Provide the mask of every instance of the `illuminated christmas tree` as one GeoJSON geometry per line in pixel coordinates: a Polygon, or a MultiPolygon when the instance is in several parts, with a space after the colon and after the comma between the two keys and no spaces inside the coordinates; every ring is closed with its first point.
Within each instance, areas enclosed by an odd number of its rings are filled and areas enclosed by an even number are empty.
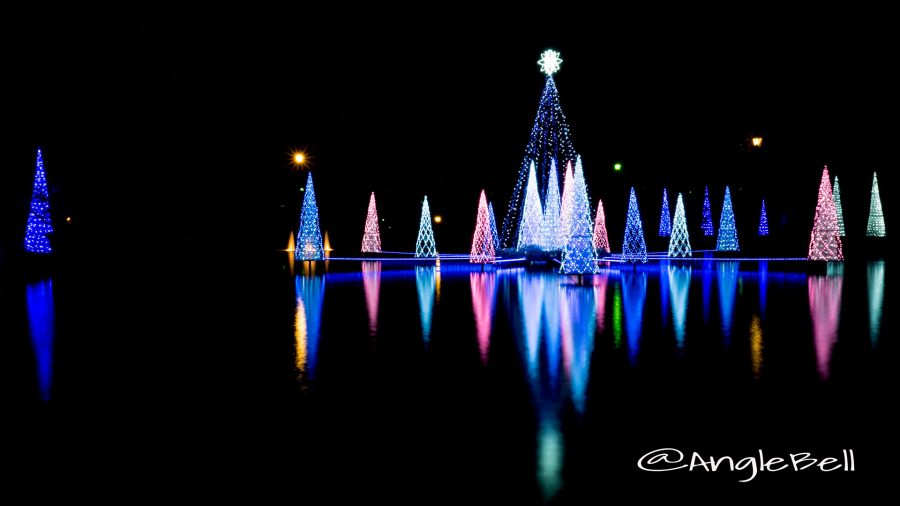
{"type": "Polygon", "coordinates": [[[422,209],[420,220],[420,227],[417,238],[415,258],[433,258],[437,257],[437,253],[431,221],[432,221],[427,195],[424,199],[422,209]]]}
{"type": "Polygon", "coordinates": [[[762,202],[760,220],[758,230],[758,236],[767,236],[769,233],[767,218],[765,201],[763,198],[762,202]]]}
{"type": "Polygon", "coordinates": [[[709,196],[708,186],[706,186],[702,211],[702,228],[704,236],[713,236],[715,233],[712,217],[711,206],[709,196]]]}
{"type": "Polygon", "coordinates": [[[541,234],[541,230],[543,223],[543,213],[541,205],[534,164],[532,162],[529,174],[525,200],[523,205],[522,220],[519,230],[519,234],[517,244],[517,249],[521,250],[527,247],[540,247],[542,238],[541,234]]]}
{"type": "Polygon", "coordinates": [[[838,176],[835,176],[832,190],[833,198],[835,206],[840,237],[845,237],[845,228],[842,207],[840,189],[838,178],[838,176]]]}
{"type": "Polygon", "coordinates": [[[829,174],[827,166],[825,166],[822,173],[813,227],[809,247],[808,256],[809,260],[843,261],[842,247],[839,232],[836,213],[829,174]]]}
{"type": "Polygon", "coordinates": [[[724,203],[720,219],[719,231],[716,247],[717,251],[739,251],[739,247],[733,210],[730,192],[730,188],[726,186],[724,203]]]}
{"type": "Polygon", "coordinates": [[[677,201],[674,219],[674,224],[671,232],[671,236],[668,251],[668,257],[690,257],[692,254],[686,222],[686,217],[682,195],[680,192],[677,197],[677,201]]]}
{"type": "Polygon", "coordinates": [[[885,237],[886,233],[878,182],[876,173],[873,173],[873,180],[867,229],[867,237],[885,237]]]}
{"type": "MultiPolygon", "coordinates": [[[[561,201],[561,229],[560,227],[561,234],[560,243],[564,245],[568,242],[568,232],[571,226],[571,221],[574,195],[573,190],[574,176],[571,163],[569,163],[566,168],[561,201]]],[[[580,156],[576,165],[580,166],[580,156]]]]}
{"type": "Polygon", "coordinates": [[[608,235],[605,223],[605,215],[602,200],[598,200],[597,212],[594,224],[594,230],[593,243],[595,248],[598,252],[605,253],[611,252],[609,244],[608,235]]]}
{"type": "Polygon", "coordinates": [[[568,239],[562,257],[561,272],[567,274],[582,274],[599,272],[594,257],[593,233],[590,207],[584,175],[581,164],[577,162],[573,182],[570,227],[567,235],[568,239]]]}
{"type": "Polygon", "coordinates": [[[374,192],[372,192],[370,198],[362,243],[362,247],[361,251],[364,253],[378,253],[382,252],[380,237],[380,233],[374,192]]]}
{"type": "Polygon", "coordinates": [[[647,262],[647,254],[642,225],[634,188],[632,187],[630,193],[624,241],[623,247],[622,260],[628,262],[647,262]]]}
{"type": "Polygon", "coordinates": [[[541,196],[545,194],[553,161],[558,169],[575,158],[575,151],[570,137],[568,123],[560,105],[558,92],[552,75],[559,70],[559,64],[563,61],[556,51],[548,50],[543,53],[538,63],[546,76],[545,84],[536,116],[510,203],[508,211],[503,223],[501,240],[503,248],[522,247],[518,240],[521,236],[519,229],[525,221],[525,207],[531,162],[536,163],[537,186],[541,196]]]}
{"type": "Polygon", "coordinates": [[[33,186],[33,190],[25,237],[25,250],[30,253],[41,254],[50,254],[52,250],[48,235],[53,232],[49,206],[49,197],[41,150],[38,148],[35,176],[33,186]]]}
{"type": "Polygon", "coordinates": [[[325,257],[318,212],[312,176],[312,172],[309,172],[306,185],[300,218],[300,224],[295,249],[295,260],[321,260],[325,257]]]}
{"type": "Polygon", "coordinates": [[[493,240],[494,245],[495,253],[499,252],[500,246],[500,242],[497,229],[494,210],[493,209],[492,202],[488,202],[488,211],[490,223],[490,229],[493,240]]]}
{"type": "Polygon", "coordinates": [[[486,196],[483,190],[480,196],[477,215],[476,224],[470,255],[470,263],[486,263],[493,262],[496,258],[492,233],[491,235],[489,212],[486,196]]]}
{"type": "Polygon", "coordinates": [[[560,217],[560,197],[558,179],[555,161],[551,161],[551,169],[543,209],[542,242],[543,249],[547,251],[554,251],[562,249],[564,245],[562,241],[563,235],[561,228],[560,217]]]}
{"type": "Polygon", "coordinates": [[[672,227],[671,216],[669,209],[666,187],[663,188],[663,200],[660,217],[659,228],[659,237],[666,237],[670,236],[672,227]]]}

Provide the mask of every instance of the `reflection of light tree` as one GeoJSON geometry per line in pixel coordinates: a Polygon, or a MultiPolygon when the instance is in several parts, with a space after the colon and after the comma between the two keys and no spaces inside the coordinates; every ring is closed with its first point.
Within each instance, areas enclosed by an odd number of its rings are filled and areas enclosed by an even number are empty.
{"type": "Polygon", "coordinates": [[[470,283],[474,317],[476,325],[476,331],[481,359],[483,364],[487,366],[490,340],[495,300],[495,273],[470,273],[470,283]]]}
{"type": "Polygon", "coordinates": [[[691,278],[691,266],[686,267],[669,265],[668,270],[669,289],[671,294],[673,321],[677,345],[679,349],[683,348],[686,331],[686,321],[689,290],[691,278]]]}
{"type": "Polygon", "coordinates": [[[873,347],[877,345],[880,334],[884,296],[885,264],[883,260],[869,262],[867,269],[868,300],[869,310],[869,329],[871,342],[873,347]]]}
{"type": "Polygon", "coordinates": [[[417,266],[415,270],[416,274],[416,282],[419,304],[422,333],[423,341],[427,344],[430,339],[432,324],[432,314],[435,295],[436,278],[435,273],[435,267],[431,266],[417,266]]]}
{"type": "Polygon", "coordinates": [[[297,302],[295,317],[295,359],[296,367],[302,379],[310,379],[314,378],[321,324],[321,316],[325,284],[324,278],[320,276],[298,276],[294,277],[297,302]]]}
{"type": "Polygon", "coordinates": [[[377,331],[380,289],[381,271],[381,262],[362,262],[362,277],[368,316],[370,335],[374,336],[377,331]]]}
{"type": "Polygon", "coordinates": [[[837,334],[839,322],[843,273],[837,273],[832,275],[822,276],[809,276],[808,281],[809,300],[818,372],[823,380],[828,378],[830,371],[829,365],[832,349],[837,340],[837,334]]]}
{"type": "Polygon", "coordinates": [[[645,303],[647,286],[647,275],[643,272],[633,272],[623,271],[621,275],[623,299],[625,314],[625,325],[629,351],[629,361],[633,364],[635,363],[640,341],[643,311],[645,303]]]}
{"type": "Polygon", "coordinates": [[[55,320],[52,281],[50,278],[30,283],[26,287],[26,305],[29,331],[35,355],[39,392],[42,400],[49,401],[51,394],[53,367],[53,347],[55,336],[55,320]]]}
{"type": "Polygon", "coordinates": [[[735,299],[737,284],[739,262],[727,261],[718,262],[718,271],[717,275],[721,317],[722,330],[726,345],[730,344],[730,338],[732,330],[735,299]]]}

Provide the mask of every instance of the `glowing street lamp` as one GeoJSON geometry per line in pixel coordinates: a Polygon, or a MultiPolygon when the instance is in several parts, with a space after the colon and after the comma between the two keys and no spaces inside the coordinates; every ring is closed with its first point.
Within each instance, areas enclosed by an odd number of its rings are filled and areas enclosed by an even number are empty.
{"type": "Polygon", "coordinates": [[[759,148],[761,147],[763,142],[763,138],[760,136],[756,136],[751,138],[751,145],[755,148],[759,148]]]}
{"type": "Polygon", "coordinates": [[[440,223],[442,222],[442,217],[439,215],[435,215],[434,218],[434,222],[439,224],[440,223]]]}
{"type": "Polygon", "coordinates": [[[306,157],[304,153],[297,151],[292,156],[292,160],[294,164],[299,166],[304,164],[306,161],[306,157]]]}
{"type": "Polygon", "coordinates": [[[622,164],[620,163],[616,163],[613,165],[614,171],[619,172],[622,170],[622,164]]]}

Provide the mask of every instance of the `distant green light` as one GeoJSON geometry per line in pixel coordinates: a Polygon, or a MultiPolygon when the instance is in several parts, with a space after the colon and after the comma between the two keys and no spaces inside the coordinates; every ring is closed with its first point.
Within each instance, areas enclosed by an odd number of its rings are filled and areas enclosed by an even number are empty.
{"type": "Polygon", "coordinates": [[[613,167],[616,172],[617,170],[617,172],[622,170],[622,164],[620,163],[615,163],[613,167]]]}

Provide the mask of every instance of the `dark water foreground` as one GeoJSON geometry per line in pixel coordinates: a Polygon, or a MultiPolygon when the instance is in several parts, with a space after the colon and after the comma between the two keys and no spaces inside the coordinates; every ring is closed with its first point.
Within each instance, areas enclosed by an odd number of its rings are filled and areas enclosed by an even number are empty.
{"type": "Polygon", "coordinates": [[[518,268],[482,272],[448,262],[436,269],[371,262],[330,267],[327,274],[309,272],[278,258],[255,271],[204,270],[201,264],[104,274],[66,266],[48,276],[10,277],[3,282],[0,364],[6,426],[3,438],[11,485],[36,483],[39,489],[128,498],[184,494],[207,499],[292,494],[297,501],[387,498],[425,503],[599,503],[613,497],[691,497],[698,502],[721,503],[722,497],[790,491],[810,496],[847,488],[862,497],[888,487],[898,466],[891,460],[897,448],[894,377],[897,366],[896,277],[887,261],[839,264],[814,274],[780,271],[777,263],[702,262],[688,265],[652,264],[634,270],[611,267],[579,286],[561,276],[518,268]],[[674,463],[675,452],[641,461],[646,468],[667,468],[729,455],[741,468],[731,471],[727,460],[713,473],[709,465],[666,472],[642,471],[637,464],[643,455],[665,447],[682,451],[685,461],[674,463]],[[765,458],[814,459],[835,470],[759,470],[759,449],[765,458]]]}

